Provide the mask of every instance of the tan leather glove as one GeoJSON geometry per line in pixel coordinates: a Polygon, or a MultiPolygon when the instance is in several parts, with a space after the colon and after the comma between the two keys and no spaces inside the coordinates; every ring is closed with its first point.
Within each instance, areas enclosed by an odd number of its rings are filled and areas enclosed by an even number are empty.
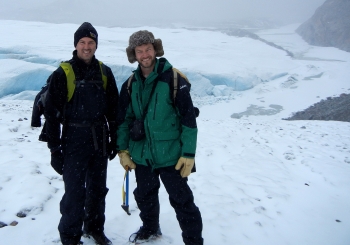
{"type": "Polygon", "coordinates": [[[125,170],[131,169],[135,169],[136,168],[136,164],[131,160],[129,153],[127,150],[123,150],[119,151],[118,155],[120,159],[120,164],[122,165],[125,170]]]}
{"type": "Polygon", "coordinates": [[[180,170],[180,173],[183,178],[187,177],[189,176],[194,165],[194,159],[187,158],[181,157],[180,157],[175,167],[176,170],[180,170]]]}

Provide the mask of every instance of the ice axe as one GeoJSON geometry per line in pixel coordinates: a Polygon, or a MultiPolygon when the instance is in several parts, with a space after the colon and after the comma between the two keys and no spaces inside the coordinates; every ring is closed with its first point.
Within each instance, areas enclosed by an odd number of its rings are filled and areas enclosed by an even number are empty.
{"type": "Polygon", "coordinates": [[[125,212],[129,215],[131,215],[131,213],[129,211],[129,169],[127,168],[125,172],[123,184],[122,189],[122,194],[123,204],[121,206],[125,212]],[[125,191],[124,188],[124,181],[125,183],[125,191]]]}

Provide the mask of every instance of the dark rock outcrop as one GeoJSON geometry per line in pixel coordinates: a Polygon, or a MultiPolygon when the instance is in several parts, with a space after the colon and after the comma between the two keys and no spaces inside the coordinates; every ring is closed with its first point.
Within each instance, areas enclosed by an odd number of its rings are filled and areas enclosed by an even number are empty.
{"type": "Polygon", "coordinates": [[[307,42],[312,45],[318,46],[329,47],[335,47],[345,51],[350,52],[350,0],[326,0],[324,4],[317,9],[312,17],[297,28],[296,32],[307,42]]]}
{"type": "Polygon", "coordinates": [[[350,94],[342,94],[338,97],[329,97],[325,100],[323,100],[311,106],[303,111],[295,113],[291,117],[283,120],[326,120],[350,122],[350,94]]]}

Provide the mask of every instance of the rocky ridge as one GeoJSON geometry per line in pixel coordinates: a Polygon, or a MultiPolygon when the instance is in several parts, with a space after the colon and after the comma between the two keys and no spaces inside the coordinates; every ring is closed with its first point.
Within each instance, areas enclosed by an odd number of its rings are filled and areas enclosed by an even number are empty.
{"type": "Polygon", "coordinates": [[[328,0],[316,10],[314,15],[308,20],[299,26],[296,31],[305,41],[312,45],[318,46],[329,47],[335,47],[345,51],[350,52],[350,0],[328,0]]]}

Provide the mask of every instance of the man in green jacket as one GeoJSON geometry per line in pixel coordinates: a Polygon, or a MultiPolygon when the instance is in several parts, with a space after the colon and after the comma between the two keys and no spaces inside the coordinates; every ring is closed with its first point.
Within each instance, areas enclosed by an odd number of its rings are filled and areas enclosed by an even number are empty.
{"type": "Polygon", "coordinates": [[[148,240],[161,235],[159,223],[159,215],[160,207],[158,193],[160,186],[159,176],[169,195],[170,203],[175,210],[178,221],[182,230],[183,241],[187,245],[203,245],[202,230],[202,220],[200,212],[194,202],[194,198],[191,190],[187,183],[187,178],[194,169],[194,160],[196,148],[197,134],[196,116],[190,93],[190,85],[182,75],[178,73],[178,87],[174,89],[172,66],[165,58],[155,58],[163,56],[164,52],[161,39],[155,39],[151,32],[145,30],[133,33],[129,39],[129,46],[125,49],[130,63],[138,62],[138,67],[133,73],[130,85],[127,80],[122,86],[120,94],[118,113],[117,148],[121,165],[126,169],[135,169],[137,186],[134,192],[135,199],[140,210],[140,217],[143,224],[137,232],[131,235],[129,240],[136,243],[142,240],[148,240]],[[177,90],[175,100],[173,96],[173,89],[177,90]]]}

